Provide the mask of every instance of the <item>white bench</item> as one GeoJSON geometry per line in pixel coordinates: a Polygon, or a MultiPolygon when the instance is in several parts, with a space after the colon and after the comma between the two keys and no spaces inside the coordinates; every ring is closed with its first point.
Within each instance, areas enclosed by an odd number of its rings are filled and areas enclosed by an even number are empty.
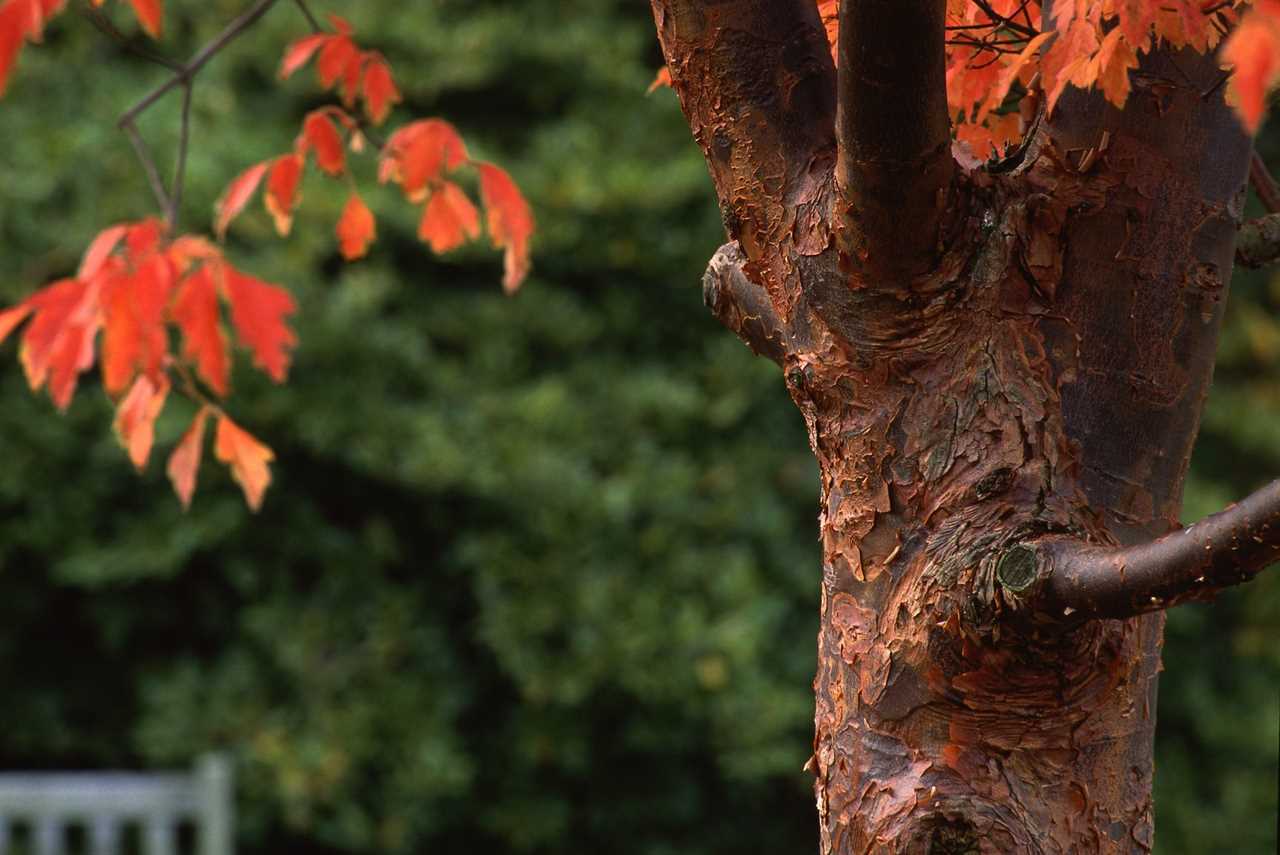
{"type": "Polygon", "coordinates": [[[27,828],[25,852],[35,855],[65,855],[69,850],[69,834],[72,828],[81,828],[90,855],[121,855],[125,850],[125,832],[132,826],[139,830],[144,855],[179,855],[179,824],[186,822],[195,824],[198,855],[233,855],[233,775],[230,761],[223,755],[213,754],[200,757],[191,773],[79,772],[63,773],[0,773],[0,855],[17,855],[15,828],[27,828]]]}

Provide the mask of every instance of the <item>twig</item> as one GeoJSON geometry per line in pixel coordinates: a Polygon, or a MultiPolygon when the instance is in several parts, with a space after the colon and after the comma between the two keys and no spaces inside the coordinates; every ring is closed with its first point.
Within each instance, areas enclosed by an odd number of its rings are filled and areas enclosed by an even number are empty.
{"type": "Polygon", "coordinates": [[[226,26],[221,33],[201,49],[170,78],[143,97],[123,114],[117,123],[121,127],[131,122],[171,90],[191,80],[202,67],[261,17],[275,4],[278,0],[258,0],[253,6],[226,26]]]}
{"type": "Polygon", "coordinates": [[[1251,158],[1249,172],[1250,182],[1259,200],[1270,214],[1280,212],[1280,190],[1261,157],[1255,149],[1251,158]]]}
{"type": "Polygon", "coordinates": [[[313,32],[322,32],[323,28],[318,20],[306,4],[305,0],[294,0],[297,6],[306,18],[310,27],[312,28],[313,32]]]}
{"type": "Polygon", "coordinates": [[[120,126],[128,137],[140,161],[152,191],[161,210],[168,212],[170,208],[170,203],[162,180],[157,169],[155,161],[143,138],[134,123],[131,121],[120,126]]]}
{"type": "Polygon", "coordinates": [[[155,52],[143,48],[115,27],[108,17],[92,5],[79,8],[80,15],[89,21],[101,32],[109,37],[123,48],[152,63],[160,65],[173,71],[179,71],[182,67],[181,63],[155,52]]]}
{"type": "Polygon", "coordinates": [[[191,80],[187,80],[184,84],[183,101],[181,111],[180,132],[170,204],[168,210],[167,221],[171,234],[175,229],[180,211],[184,186],[186,165],[190,136],[190,116],[193,88],[191,80]]]}

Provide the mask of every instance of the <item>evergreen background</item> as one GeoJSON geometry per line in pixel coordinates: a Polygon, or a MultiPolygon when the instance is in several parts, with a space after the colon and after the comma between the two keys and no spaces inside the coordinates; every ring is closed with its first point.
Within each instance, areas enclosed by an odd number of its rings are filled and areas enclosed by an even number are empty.
{"type": "MultiPolygon", "coordinates": [[[[12,342],[0,349],[0,768],[182,767],[207,748],[228,749],[237,760],[242,853],[616,853],[622,855],[812,852],[817,837],[808,775],[819,563],[816,467],[776,369],[721,330],[702,307],[698,277],[723,235],[706,171],[670,92],[643,93],[661,61],[646,4],[628,0],[367,0],[333,6],[390,59],[408,98],[392,122],[438,114],[455,122],[477,154],[508,166],[531,199],[539,220],[533,277],[513,300],[501,296],[499,258],[484,246],[436,259],[416,241],[413,211],[388,187],[368,193],[381,233],[370,260],[343,265],[332,237],[344,186],[311,173],[293,237],[279,241],[257,203],[233,228],[229,252],[252,272],[295,290],[301,343],[288,385],[276,388],[251,371],[237,373],[231,412],[278,452],[275,482],[255,518],[221,467],[206,462],[193,510],[183,516],[156,460],[139,479],[111,437],[109,402],[90,379],[65,417],[26,391],[12,342]]],[[[1158,853],[1275,852],[1280,572],[1205,604],[1182,607],[1170,616],[1160,697],[1156,801],[1158,853]]],[[[71,13],[23,55],[0,114],[0,304],[71,270],[101,226],[150,214],[151,197],[115,118],[165,73],[123,52],[71,13]]],[[[1217,375],[1187,491],[1188,522],[1280,474],[1280,279],[1245,273],[1235,277],[1217,375]]],[[[184,228],[207,230],[214,198],[241,168],[290,146],[305,112],[323,102],[310,70],[283,85],[274,76],[282,46],[306,31],[301,14],[285,3],[199,75],[184,228]]],[[[169,0],[163,50],[186,57],[243,7],[242,0],[169,0]]],[[[177,98],[148,113],[142,128],[160,153],[174,151],[177,98]]],[[[167,454],[191,413],[175,402],[160,425],[158,454],[167,454]]],[[[1259,145],[1280,163],[1280,139],[1270,134],[1259,145]]],[[[107,8],[130,33],[134,23],[120,3],[107,8]]],[[[373,161],[358,165],[365,186],[373,186],[373,161]]]]}

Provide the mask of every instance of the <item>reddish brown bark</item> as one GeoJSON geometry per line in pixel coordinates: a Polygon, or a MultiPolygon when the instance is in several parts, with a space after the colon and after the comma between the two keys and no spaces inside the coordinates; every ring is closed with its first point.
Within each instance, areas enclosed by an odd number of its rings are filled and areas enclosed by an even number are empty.
{"type": "Polygon", "coordinates": [[[1251,147],[1220,97],[1207,97],[1220,73],[1211,57],[1157,53],[1133,76],[1134,92],[1123,112],[1084,92],[1066,96],[1017,157],[995,169],[965,172],[937,155],[936,90],[871,122],[854,100],[915,93],[941,53],[941,0],[861,0],[844,6],[860,26],[841,48],[840,121],[811,87],[833,85],[810,1],[651,0],[675,89],[709,162],[732,242],[715,255],[703,284],[708,306],[756,351],[780,363],[821,467],[823,567],[815,726],[815,790],[823,853],[1041,853],[1146,852],[1152,841],[1151,772],[1162,613],[1148,614],[1151,591],[1202,592],[1240,579],[1228,554],[1247,537],[1265,541],[1247,561],[1255,571],[1280,544],[1271,497],[1252,498],[1224,522],[1137,548],[1176,527],[1182,484],[1208,387],[1251,147]],[[1225,569],[1210,582],[1196,582],[1187,544],[1212,547],[1225,569]],[[1143,572],[1126,578],[1115,561],[1145,548],[1143,572]],[[894,7],[921,19],[908,29],[889,22],[894,7]],[[813,116],[800,119],[791,93],[802,90],[813,116]]]}

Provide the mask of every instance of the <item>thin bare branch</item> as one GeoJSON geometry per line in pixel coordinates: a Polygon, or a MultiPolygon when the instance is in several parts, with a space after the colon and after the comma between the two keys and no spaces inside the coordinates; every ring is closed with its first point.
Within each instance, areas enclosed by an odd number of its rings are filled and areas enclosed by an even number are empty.
{"type": "Polygon", "coordinates": [[[954,170],[945,84],[946,0],[861,0],[840,5],[837,133],[839,149],[836,174],[846,211],[841,248],[861,278],[897,290],[936,264],[940,224],[954,170]]]}
{"type": "Polygon", "coordinates": [[[1209,598],[1222,589],[1246,582],[1280,558],[1280,480],[1276,480],[1221,512],[1148,543],[1122,548],[1098,547],[1063,538],[1013,546],[1001,558],[996,573],[1007,598],[1021,605],[1028,605],[1039,615],[1069,622],[1099,618],[1124,618],[1172,607],[1188,600],[1209,598]]]}
{"type": "Polygon", "coordinates": [[[121,128],[132,122],[162,97],[175,88],[191,80],[200,69],[253,24],[275,4],[278,0],[258,0],[254,5],[231,22],[213,39],[201,49],[169,79],[149,92],[123,114],[117,123],[121,128]]]}
{"type": "Polygon", "coordinates": [[[154,157],[133,121],[120,126],[129,139],[142,166],[150,187],[161,211],[169,212],[171,204],[164,186],[163,180],[160,175],[154,157]]]}
{"type": "Polygon", "coordinates": [[[1280,190],[1262,158],[1255,149],[1251,157],[1249,172],[1250,183],[1260,201],[1270,214],[1280,213],[1280,190]]]}
{"type": "Polygon", "coordinates": [[[304,0],[295,0],[295,3],[307,20],[308,24],[311,28],[313,32],[322,32],[323,28],[319,21],[304,0]]]}
{"type": "Polygon", "coordinates": [[[109,18],[97,8],[87,4],[78,8],[78,12],[101,32],[110,38],[124,49],[148,61],[174,71],[181,71],[182,63],[145,48],[119,30],[109,18]]]}
{"type": "Polygon", "coordinates": [[[184,85],[180,124],[180,130],[174,177],[167,216],[167,223],[171,233],[175,228],[179,217],[184,186],[187,157],[190,139],[190,115],[193,90],[192,82],[188,80],[184,85]]]}

